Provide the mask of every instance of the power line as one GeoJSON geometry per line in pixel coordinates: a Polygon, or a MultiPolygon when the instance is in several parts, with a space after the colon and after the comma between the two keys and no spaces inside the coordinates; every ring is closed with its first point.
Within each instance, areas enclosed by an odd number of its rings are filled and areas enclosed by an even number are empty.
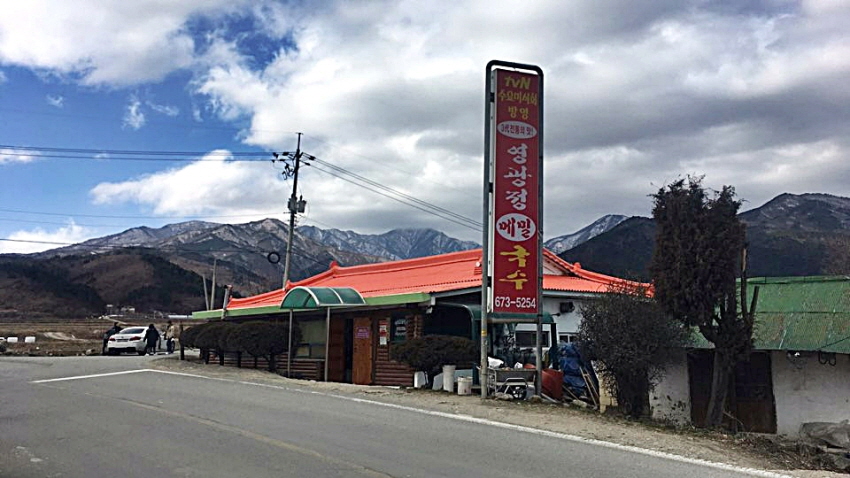
{"type": "Polygon", "coordinates": [[[101,160],[110,161],[161,161],[176,162],[180,161],[193,162],[263,162],[269,160],[267,152],[242,152],[226,150],[198,151],[157,151],[74,148],[39,147],[12,145],[0,145],[0,154],[28,156],[36,158],[101,160]]]}
{"type": "Polygon", "coordinates": [[[462,226],[475,230],[480,231],[482,227],[480,223],[461,215],[450,212],[445,213],[441,212],[442,208],[430,204],[420,200],[410,201],[390,195],[393,194],[398,194],[404,197],[410,197],[404,194],[387,187],[380,188],[387,192],[361,184],[352,179],[336,173],[312,165],[313,168],[320,171],[350,183],[406,205],[413,207],[419,210],[436,216],[462,226]]]}
{"type": "MultiPolygon", "coordinates": [[[[340,146],[332,142],[313,136],[304,133],[305,137],[310,138],[317,142],[327,145],[329,147],[344,151],[345,156],[356,156],[368,160],[373,163],[380,164],[382,168],[389,168],[413,176],[417,174],[409,170],[401,168],[392,163],[382,161],[371,156],[364,155],[343,146],[340,146]]],[[[467,188],[461,188],[443,185],[444,187],[461,192],[468,192],[467,188]]],[[[480,197],[472,194],[467,194],[468,197],[477,199],[480,197]]]]}
{"type": "MultiPolygon", "coordinates": [[[[167,161],[204,161],[200,157],[205,157],[212,161],[233,161],[235,157],[243,161],[270,161],[266,153],[213,151],[209,152],[185,151],[100,150],[83,148],[34,147],[28,146],[0,145],[0,152],[5,149],[7,154],[26,154],[43,157],[69,157],[75,159],[81,159],[167,161]],[[100,159],[99,155],[107,155],[100,159]],[[178,156],[182,159],[172,158],[178,156]]],[[[481,222],[415,197],[316,157],[302,153],[304,158],[314,163],[305,162],[305,165],[312,165],[315,169],[386,197],[462,226],[475,230],[480,230],[484,227],[481,222]]],[[[292,152],[275,153],[279,157],[292,156],[292,152]]],[[[227,216],[205,216],[209,217],[229,217],[227,216]]],[[[115,218],[121,216],[102,216],[115,218]]],[[[84,214],[79,217],[90,217],[84,214]]]]}
{"type": "Polygon", "coordinates": [[[282,214],[280,211],[269,212],[265,213],[250,213],[234,215],[209,215],[171,216],[128,215],[104,215],[57,213],[51,212],[0,208],[0,212],[52,216],[71,217],[106,218],[111,219],[192,219],[215,218],[238,218],[254,216],[261,217],[267,217],[282,214]]]}
{"type": "MultiPolygon", "coordinates": [[[[188,123],[176,121],[162,121],[155,119],[146,119],[145,124],[146,127],[163,127],[189,129],[195,130],[226,131],[230,132],[237,131],[244,128],[229,126],[211,126],[206,123],[197,123],[199,122],[188,123]]],[[[35,111],[18,108],[0,108],[0,111],[22,114],[57,117],[70,118],[77,118],[93,120],[104,122],[114,123],[117,118],[110,116],[73,114],[50,111],[35,111]]],[[[253,129],[253,131],[271,133],[295,133],[291,131],[263,129],[253,129]]]]}

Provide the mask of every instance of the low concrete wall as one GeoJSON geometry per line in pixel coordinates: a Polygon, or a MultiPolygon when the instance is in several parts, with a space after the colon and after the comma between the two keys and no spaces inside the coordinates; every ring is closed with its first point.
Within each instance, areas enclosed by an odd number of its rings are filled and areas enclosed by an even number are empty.
{"type": "Polygon", "coordinates": [[[777,433],[791,437],[798,436],[801,423],[812,422],[839,422],[845,419],[850,419],[850,355],[836,354],[836,365],[819,364],[817,352],[802,353],[798,356],[781,351],[773,351],[771,355],[773,384],[777,419],[777,433]]]}
{"type": "Polygon", "coordinates": [[[650,403],[653,419],[665,421],[681,425],[690,424],[691,412],[687,357],[683,350],[667,368],[664,377],[650,394],[650,403]]]}

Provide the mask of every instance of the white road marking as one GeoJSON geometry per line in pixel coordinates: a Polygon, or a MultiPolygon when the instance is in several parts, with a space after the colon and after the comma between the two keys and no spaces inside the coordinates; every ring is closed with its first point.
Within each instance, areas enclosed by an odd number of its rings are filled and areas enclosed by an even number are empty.
{"type": "Polygon", "coordinates": [[[134,370],[116,372],[97,374],[77,376],[65,377],[32,381],[30,383],[36,384],[56,382],[96,378],[129,374],[144,372],[151,372],[156,371],[151,369],[140,369],[134,370]]]}
{"type": "Polygon", "coordinates": [[[791,476],[776,472],[745,467],[695,458],[685,457],[669,453],[567,434],[489,420],[466,415],[442,412],[417,408],[336,394],[290,387],[212,377],[202,375],[151,369],[141,369],[129,371],[71,377],[34,381],[30,383],[46,383],[60,381],[93,378],[143,372],[151,372],[239,384],[323,396],[358,403],[368,404],[412,412],[427,415],[507,429],[580,443],[635,453],[678,462],[703,466],[720,470],[729,471],[764,478],[794,478],[791,476]]]}

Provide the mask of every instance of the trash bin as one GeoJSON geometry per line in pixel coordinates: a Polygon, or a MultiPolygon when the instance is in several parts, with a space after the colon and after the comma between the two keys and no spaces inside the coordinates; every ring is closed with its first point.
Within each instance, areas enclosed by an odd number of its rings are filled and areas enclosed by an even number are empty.
{"type": "Polygon", "coordinates": [[[561,400],[563,396],[563,392],[562,388],[563,384],[563,372],[558,370],[550,369],[544,369],[542,372],[542,393],[551,398],[557,400],[561,400]]]}
{"type": "Polygon", "coordinates": [[[473,380],[472,377],[459,377],[457,381],[458,395],[472,395],[472,384],[473,380]]]}
{"type": "Polygon", "coordinates": [[[454,382],[455,384],[454,376],[456,368],[456,365],[444,365],[442,370],[443,372],[443,390],[452,393],[454,392],[454,382]]]}
{"type": "Polygon", "coordinates": [[[421,371],[419,371],[414,373],[414,388],[423,388],[427,387],[428,383],[426,373],[421,371]]]}

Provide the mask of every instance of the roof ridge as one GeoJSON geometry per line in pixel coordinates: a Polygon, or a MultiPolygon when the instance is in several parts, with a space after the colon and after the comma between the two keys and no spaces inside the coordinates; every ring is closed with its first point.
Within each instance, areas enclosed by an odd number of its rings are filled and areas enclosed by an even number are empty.
{"type": "Polygon", "coordinates": [[[469,250],[459,251],[437,255],[383,262],[363,264],[345,267],[346,266],[340,266],[335,269],[336,275],[338,277],[355,274],[381,273],[391,271],[398,271],[418,268],[438,264],[445,264],[465,262],[477,258],[480,260],[481,248],[469,250]]]}

